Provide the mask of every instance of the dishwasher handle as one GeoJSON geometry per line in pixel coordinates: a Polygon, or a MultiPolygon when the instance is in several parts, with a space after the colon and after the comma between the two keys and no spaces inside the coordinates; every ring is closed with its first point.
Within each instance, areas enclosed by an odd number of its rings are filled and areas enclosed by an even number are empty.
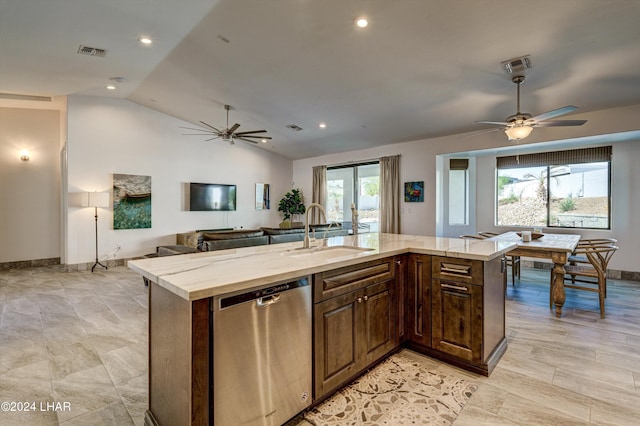
{"type": "Polygon", "coordinates": [[[259,308],[267,307],[273,304],[277,303],[281,300],[282,296],[281,294],[275,294],[277,295],[272,295],[260,298],[256,300],[256,306],[259,308]]]}

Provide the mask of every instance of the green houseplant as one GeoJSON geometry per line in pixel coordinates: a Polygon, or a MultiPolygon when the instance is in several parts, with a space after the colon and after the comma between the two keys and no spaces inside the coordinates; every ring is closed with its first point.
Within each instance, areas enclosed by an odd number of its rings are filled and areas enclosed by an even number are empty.
{"type": "Polygon", "coordinates": [[[291,218],[293,215],[304,214],[306,210],[304,203],[304,199],[301,193],[301,190],[296,188],[289,191],[284,196],[279,202],[278,211],[283,212],[284,219],[280,226],[282,228],[291,228],[291,218]]]}

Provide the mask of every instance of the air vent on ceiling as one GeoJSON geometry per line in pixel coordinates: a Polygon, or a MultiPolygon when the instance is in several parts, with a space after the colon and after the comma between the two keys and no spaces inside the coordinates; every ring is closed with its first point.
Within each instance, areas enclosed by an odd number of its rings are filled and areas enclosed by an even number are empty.
{"type": "Polygon", "coordinates": [[[51,102],[52,98],[48,96],[42,96],[28,95],[18,94],[0,93],[0,99],[22,100],[25,101],[32,101],[51,102]]]}
{"type": "Polygon", "coordinates": [[[530,56],[526,54],[526,56],[515,58],[502,62],[501,64],[503,68],[507,74],[513,74],[520,73],[532,68],[532,64],[530,56]]]}
{"type": "Polygon", "coordinates": [[[107,51],[106,49],[103,49],[80,45],[78,50],[77,53],[92,56],[104,57],[106,55],[107,51]]]}
{"type": "Polygon", "coordinates": [[[300,127],[294,124],[289,124],[291,125],[287,125],[286,127],[294,131],[300,131],[304,130],[300,127]]]}

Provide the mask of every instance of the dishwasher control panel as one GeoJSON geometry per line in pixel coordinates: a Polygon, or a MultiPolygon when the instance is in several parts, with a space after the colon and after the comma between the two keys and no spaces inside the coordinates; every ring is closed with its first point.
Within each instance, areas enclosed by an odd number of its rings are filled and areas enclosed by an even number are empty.
{"type": "Polygon", "coordinates": [[[223,297],[219,299],[219,308],[222,309],[250,301],[259,299],[297,288],[302,287],[309,286],[309,277],[304,277],[293,281],[277,284],[272,286],[251,291],[227,297],[223,297]]]}

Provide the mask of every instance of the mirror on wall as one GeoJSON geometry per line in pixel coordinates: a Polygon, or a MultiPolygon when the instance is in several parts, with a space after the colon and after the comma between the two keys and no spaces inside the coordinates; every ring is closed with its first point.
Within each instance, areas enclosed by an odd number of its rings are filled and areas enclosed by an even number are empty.
{"type": "Polygon", "coordinates": [[[256,210],[270,209],[270,195],[269,184],[261,183],[256,183],[256,189],[255,198],[256,210]]]}

